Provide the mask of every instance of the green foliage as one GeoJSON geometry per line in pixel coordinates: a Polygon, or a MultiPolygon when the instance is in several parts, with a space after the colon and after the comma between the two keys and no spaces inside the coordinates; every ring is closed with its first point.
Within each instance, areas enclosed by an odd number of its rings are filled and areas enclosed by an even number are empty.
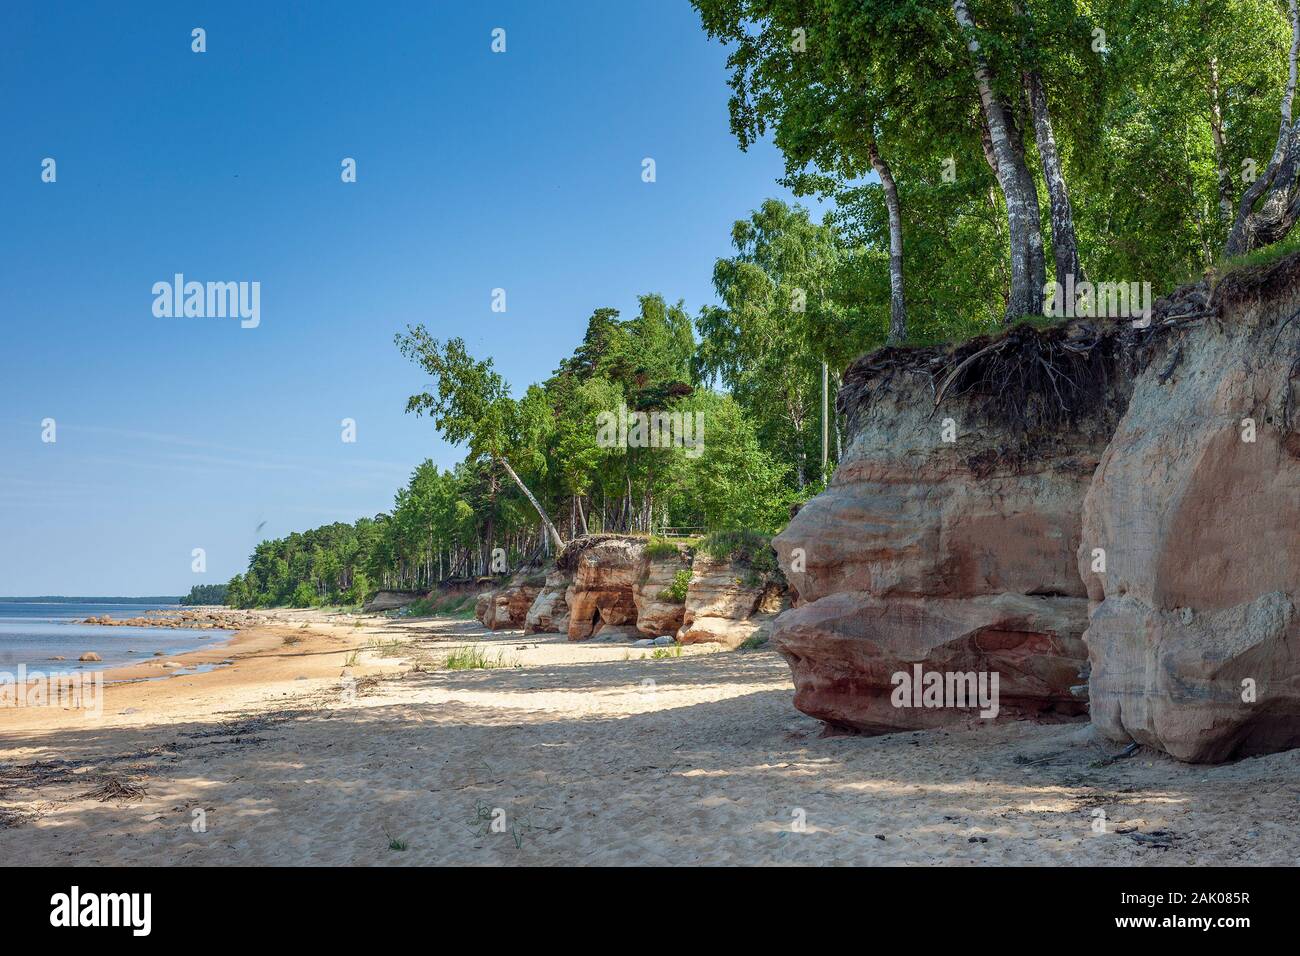
{"type": "Polygon", "coordinates": [[[715,262],[714,286],[724,306],[702,309],[697,324],[701,339],[695,363],[702,378],[720,381],[754,425],[755,438],[765,448],[792,466],[785,474],[797,490],[819,477],[822,361],[839,369],[855,356],[884,340],[867,332],[843,295],[842,271],[853,257],[832,228],[812,223],[805,209],[769,199],[749,218],[733,224],[732,241],[737,255],[715,262]]]}
{"type": "MultiPolygon", "coordinates": [[[[729,50],[731,129],[743,149],[769,133],[786,160],[786,181],[798,195],[817,195],[833,203],[823,223],[836,230],[845,246],[830,294],[852,327],[852,347],[861,347],[863,334],[882,341],[889,315],[888,228],[882,189],[868,159],[873,141],[892,168],[901,204],[909,341],[923,343],[965,339],[997,328],[1009,282],[1005,204],[982,150],[979,97],[968,52],[948,0],[692,0],[706,32],[729,50]],[[807,37],[804,51],[794,50],[794,30],[807,37]]],[[[1081,260],[1094,281],[1149,281],[1157,294],[1215,264],[1234,208],[1247,182],[1247,162],[1263,172],[1276,139],[1290,35],[1285,6],[1275,0],[1143,0],[972,2],[970,6],[995,89],[1016,125],[1042,208],[1042,237],[1051,242],[1046,185],[1021,82],[1026,69],[1040,74],[1070,197],[1081,260]],[[1225,134],[1221,149],[1212,133],[1216,98],[1225,134]]]]}
{"type": "Polygon", "coordinates": [[[778,568],[774,549],[771,544],[772,536],[748,529],[736,529],[716,532],[706,537],[699,546],[699,550],[716,558],[730,561],[763,574],[775,572],[778,568]]]}
{"type": "Polygon", "coordinates": [[[291,596],[289,602],[292,607],[303,608],[311,607],[317,605],[320,601],[319,597],[307,582],[304,581],[298,585],[291,596]]]}
{"type": "Polygon", "coordinates": [[[659,593],[658,599],[662,601],[680,603],[685,601],[692,576],[690,569],[682,569],[675,573],[672,585],[659,593]]]}
{"type": "Polygon", "coordinates": [[[645,547],[645,553],[648,558],[653,559],[667,558],[680,554],[678,546],[673,542],[665,539],[652,537],[645,547]]]}
{"type": "Polygon", "coordinates": [[[1240,255],[1222,259],[1218,265],[1217,270],[1221,275],[1235,269],[1248,268],[1273,262],[1300,249],[1300,235],[1294,234],[1282,240],[1240,255]]]}
{"type": "Polygon", "coordinates": [[[433,616],[435,612],[434,601],[429,597],[425,597],[417,600],[404,608],[404,616],[415,617],[426,617],[433,616]]]}
{"type": "Polygon", "coordinates": [[[180,599],[180,605],[226,605],[230,588],[229,584],[208,584],[206,585],[193,585],[188,595],[180,599]]]}
{"type": "Polygon", "coordinates": [[[678,642],[669,647],[660,647],[651,652],[650,659],[655,660],[660,660],[680,658],[683,652],[683,645],[678,642]]]}

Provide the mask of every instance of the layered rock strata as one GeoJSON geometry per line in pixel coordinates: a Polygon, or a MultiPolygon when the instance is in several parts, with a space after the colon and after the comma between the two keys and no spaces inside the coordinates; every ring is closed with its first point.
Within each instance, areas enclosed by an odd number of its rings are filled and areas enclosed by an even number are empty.
{"type": "Polygon", "coordinates": [[[1186,761],[1211,762],[1300,746],[1300,454],[1300,257],[1292,256],[1270,265],[1229,275],[1214,289],[1213,316],[1179,328],[1166,356],[1138,377],[1127,409],[1099,465],[1084,502],[1077,566],[1094,604],[1086,636],[1091,666],[1091,721],[1110,739],[1156,747],[1186,761]]]}
{"type": "Polygon", "coordinates": [[[804,505],[773,543],[799,605],[777,619],[772,642],[792,666],[796,707],[833,725],[868,732],[905,730],[968,721],[979,709],[955,698],[930,707],[896,691],[919,673],[998,675],[999,715],[1062,719],[1086,714],[1084,630],[1089,602],[1076,568],[1084,494],[1129,395],[1133,358],[1150,353],[1155,333],[1078,321],[1042,332],[1024,325],[998,337],[975,340],[956,349],[886,349],[860,359],[847,370],[837,407],[849,420],[848,444],[827,490],[804,505]]]}

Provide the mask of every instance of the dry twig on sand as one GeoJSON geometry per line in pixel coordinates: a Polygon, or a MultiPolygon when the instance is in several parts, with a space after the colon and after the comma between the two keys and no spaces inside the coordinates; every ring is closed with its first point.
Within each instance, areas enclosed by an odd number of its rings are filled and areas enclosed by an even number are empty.
{"type": "Polygon", "coordinates": [[[79,795],[79,799],[91,798],[103,802],[114,800],[141,800],[147,791],[147,785],[136,784],[118,777],[108,777],[101,785],[85,793],[79,795]]]}

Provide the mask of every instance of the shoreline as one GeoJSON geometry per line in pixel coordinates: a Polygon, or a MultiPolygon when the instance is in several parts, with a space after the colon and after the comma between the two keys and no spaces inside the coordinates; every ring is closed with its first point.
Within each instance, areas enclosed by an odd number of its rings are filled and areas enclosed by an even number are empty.
{"type": "MultiPolygon", "coordinates": [[[[214,655],[216,651],[229,647],[237,641],[240,632],[263,624],[262,617],[251,612],[212,607],[186,608],[158,608],[141,605],[149,609],[131,618],[111,619],[109,615],[54,619],[53,623],[59,631],[64,627],[82,629],[82,649],[52,656],[36,656],[6,664],[0,672],[15,679],[19,668],[33,680],[68,679],[93,679],[98,673],[105,682],[163,677],[186,667],[216,665],[225,661],[227,655],[214,655]],[[190,646],[186,649],[168,650],[109,649],[103,641],[90,636],[96,628],[105,628],[109,643],[132,643],[145,646],[179,642],[190,646]],[[148,632],[159,631],[163,640],[150,642],[148,632]],[[82,660],[86,654],[94,654],[97,660],[82,660]],[[117,633],[123,628],[131,628],[130,633],[117,633]]],[[[8,656],[39,651],[47,655],[52,652],[43,648],[40,638],[30,639],[19,632],[17,642],[0,641],[0,649],[8,656]]],[[[62,637],[54,630],[50,636],[62,637]]]]}
{"type": "MultiPolygon", "coordinates": [[[[353,648],[349,643],[329,651],[341,638],[324,633],[332,625],[273,615],[269,620],[226,634],[209,645],[186,652],[90,670],[45,672],[42,679],[99,675],[103,682],[103,716],[114,712],[136,714],[152,707],[156,717],[184,707],[195,696],[226,692],[236,687],[257,688],[281,679],[279,672],[293,661],[295,670],[315,681],[342,669],[343,660],[353,648]],[[125,688],[154,688],[148,692],[124,694],[125,688]],[[206,665],[218,665],[202,672],[192,669],[206,665]]],[[[0,705],[0,734],[47,727],[66,722],[69,714],[79,713],[74,707],[0,705]]],[[[42,670],[32,666],[28,672],[42,670]]]]}

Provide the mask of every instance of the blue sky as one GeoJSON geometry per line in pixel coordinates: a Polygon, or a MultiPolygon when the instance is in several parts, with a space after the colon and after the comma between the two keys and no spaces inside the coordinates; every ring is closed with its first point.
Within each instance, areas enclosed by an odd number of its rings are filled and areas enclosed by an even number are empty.
{"type": "Polygon", "coordinates": [[[266,3],[26,5],[8,10],[0,45],[0,86],[7,147],[0,156],[0,286],[5,312],[0,374],[0,594],[181,594],[193,584],[226,580],[242,568],[257,539],[386,510],[410,470],[426,456],[448,467],[462,454],[438,441],[428,420],[403,415],[404,401],[425,379],[397,353],[392,336],[408,323],[425,322],[437,337],[461,335],[477,355],[491,355],[516,391],[547,375],[577,344],[592,309],[610,305],[632,315],[641,292],[684,298],[692,312],[712,299],[712,261],[727,252],[730,224],[780,190],[781,157],[766,143],[742,154],[728,130],[725,49],[706,39],[687,1],[472,3],[426,2],[389,4],[266,3]],[[222,318],[156,318],[151,287],[179,272],[194,280],[261,282],[261,325],[253,330],[222,318]],[[358,182],[340,182],[342,158],[356,158],[358,182]],[[191,572],[191,550],[206,549],[208,574],[191,572]],[[340,441],[342,418],[357,420],[357,443],[340,441]],[[192,28],[207,30],[207,53],[191,52],[192,28]],[[656,160],[657,183],[641,182],[642,158],[656,160]],[[489,50],[494,27],[507,30],[504,55],[489,50]],[[57,161],[57,182],[40,182],[44,157],[57,161]],[[507,292],[506,314],[489,310],[496,286],[507,292]],[[45,417],[57,422],[57,442],[40,441],[45,417]]]}

